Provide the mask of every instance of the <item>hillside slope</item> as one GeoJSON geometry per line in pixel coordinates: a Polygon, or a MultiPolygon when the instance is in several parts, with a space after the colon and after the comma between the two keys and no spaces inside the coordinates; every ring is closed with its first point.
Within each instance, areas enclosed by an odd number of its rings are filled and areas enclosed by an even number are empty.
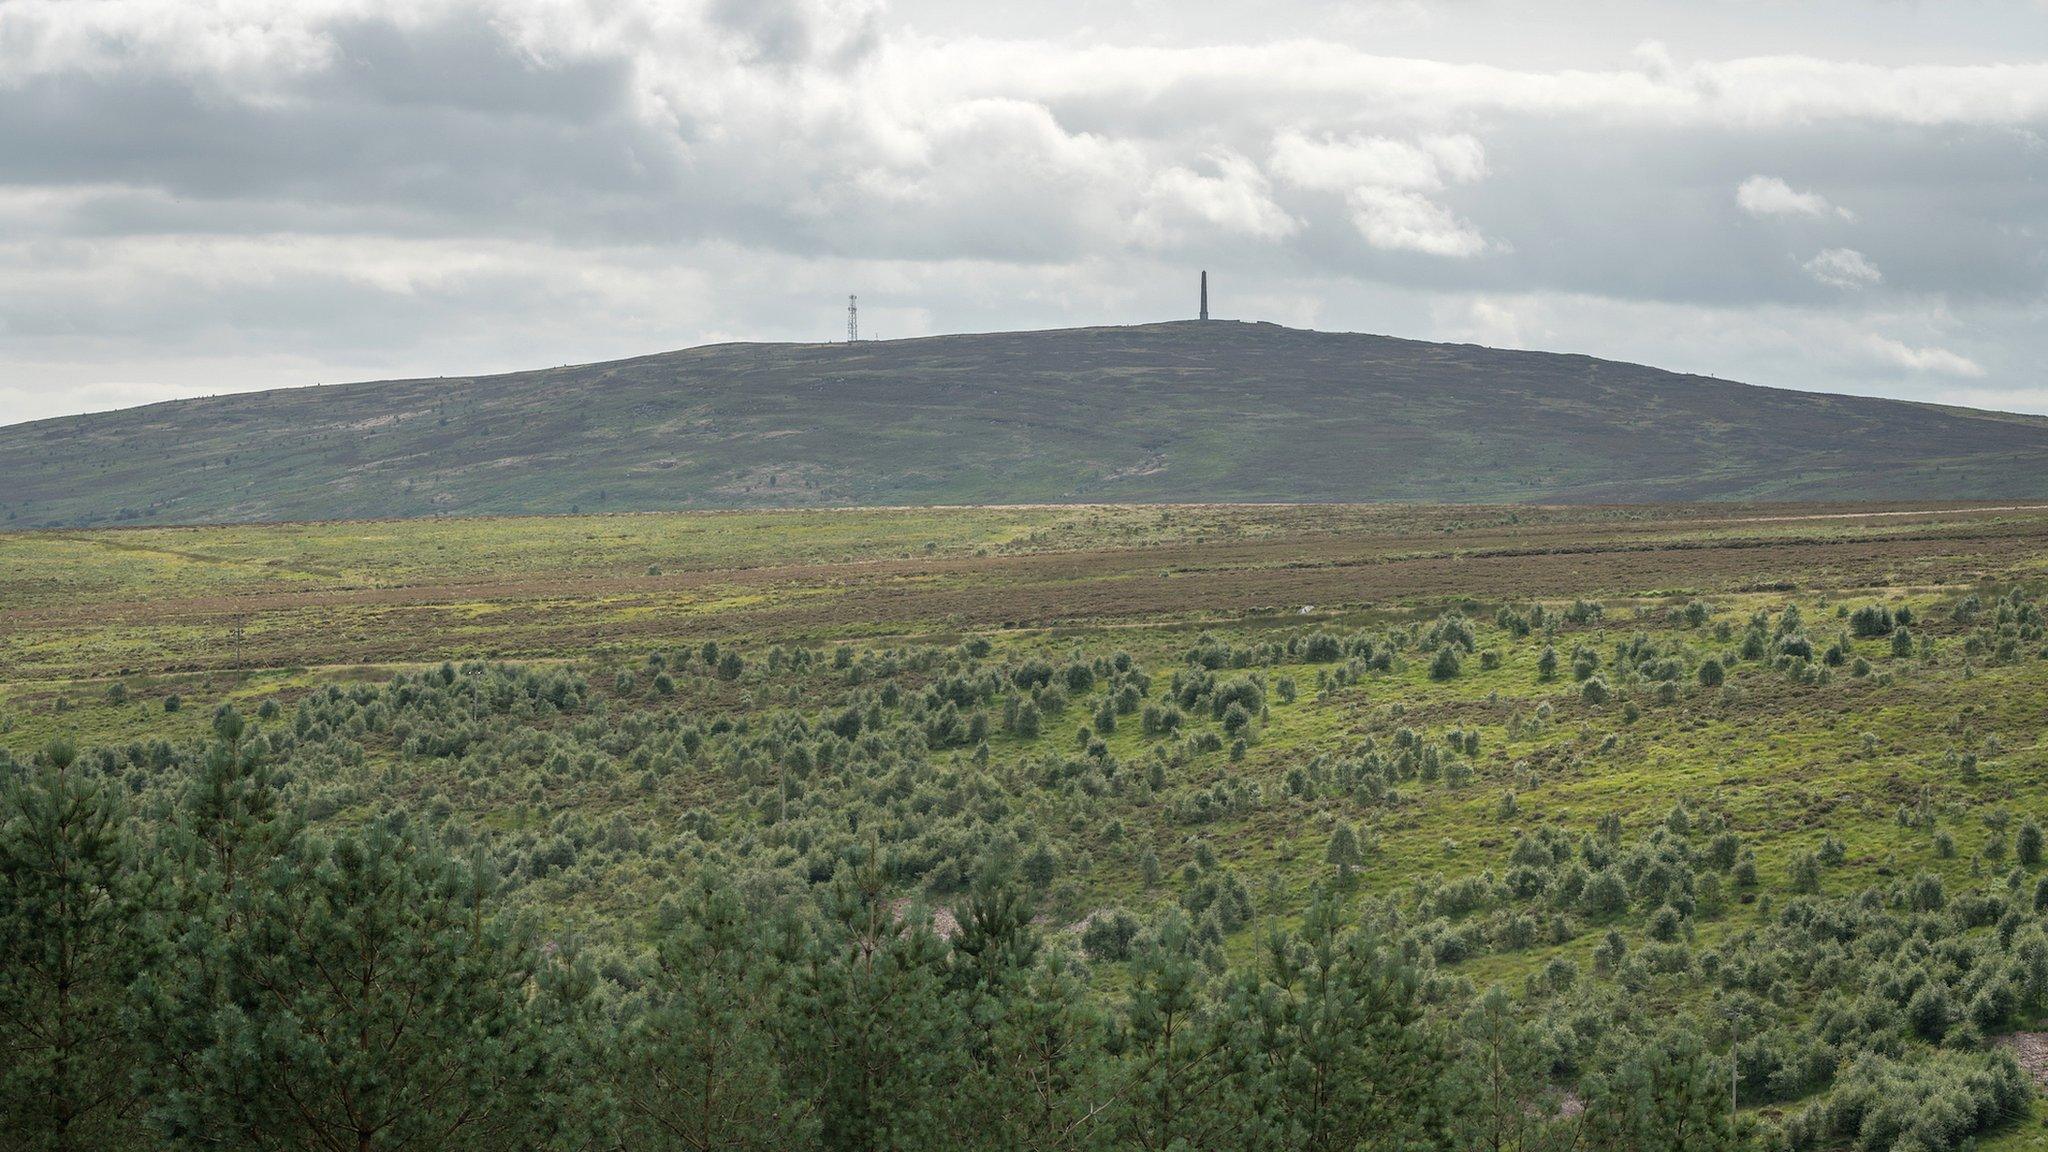
{"type": "Polygon", "coordinates": [[[10,526],[265,520],[786,505],[1103,501],[1630,501],[1747,498],[1991,498],[2048,495],[2048,419],[1762,388],[1597,359],[1228,322],[1178,323],[844,344],[711,346],[614,362],[486,377],[376,382],[224,396],[0,428],[0,514],[10,526]]]}

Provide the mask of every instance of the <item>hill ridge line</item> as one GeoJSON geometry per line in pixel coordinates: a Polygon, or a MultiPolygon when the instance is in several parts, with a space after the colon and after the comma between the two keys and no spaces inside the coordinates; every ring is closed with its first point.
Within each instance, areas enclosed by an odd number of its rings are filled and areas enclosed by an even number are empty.
{"type": "Polygon", "coordinates": [[[1212,320],[812,344],[731,342],[580,365],[478,376],[398,379],[238,393],[0,427],[0,523],[9,528],[722,509],[939,507],[992,505],[1390,503],[1640,503],[1697,500],[2025,501],[2048,496],[2048,418],[1884,398],[1800,392],[1592,357],[1212,320]]]}

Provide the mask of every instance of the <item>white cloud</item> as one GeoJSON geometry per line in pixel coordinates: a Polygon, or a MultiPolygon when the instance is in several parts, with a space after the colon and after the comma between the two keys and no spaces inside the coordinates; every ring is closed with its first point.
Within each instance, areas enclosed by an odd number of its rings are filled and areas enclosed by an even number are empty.
{"type": "Polygon", "coordinates": [[[1827,286],[1848,290],[1862,289],[1881,283],[1883,279],[1882,272],[1865,256],[1856,250],[1847,248],[1830,248],[1822,251],[1802,265],[1813,279],[1827,286]]]}
{"type": "Polygon", "coordinates": [[[1362,186],[1424,191],[1438,190],[1450,183],[1469,183],[1486,175],[1484,146],[1470,135],[1431,135],[1412,141],[1376,136],[1312,138],[1296,130],[1281,133],[1274,141],[1270,163],[1274,176],[1299,188],[1321,191],[1343,191],[1362,186]]]}
{"type": "Polygon", "coordinates": [[[1379,249],[1412,251],[1441,257],[1466,258],[1480,255],[1488,249],[1486,238],[1443,206],[1418,193],[1389,188],[1367,187],[1353,189],[1346,197],[1352,221],[1369,244],[1379,249]]]}
{"type": "Polygon", "coordinates": [[[1527,348],[1532,339],[1550,335],[1541,302],[1527,299],[1505,299],[1489,297],[1458,298],[1433,301],[1430,318],[1435,338],[1453,342],[1470,343],[1503,348],[1527,348]]]}
{"type": "Polygon", "coordinates": [[[989,95],[1028,99],[1138,98],[1201,90],[1237,102],[1345,100],[1366,119],[1410,115],[1443,123],[1474,112],[1591,116],[1641,122],[1756,126],[1840,121],[2028,126],[2048,115],[2048,62],[1878,65],[1785,54],[1680,62],[1660,43],[1640,46],[1629,67],[1514,68],[1368,53],[1331,40],[1297,39],[1187,47],[1099,43],[1081,50],[1060,41],[890,34],[883,5],[867,0],[308,0],[283,6],[248,0],[12,0],[0,16],[0,79],[79,73],[205,77],[229,95],[271,95],[270,86],[333,69],[345,60],[336,29],[351,22],[383,23],[412,34],[452,18],[478,13],[533,60],[553,67],[580,59],[625,57],[635,62],[635,87],[654,109],[728,112],[779,100],[832,98],[831,71],[852,82],[856,64],[875,63],[894,73],[885,82],[916,99],[989,95]],[[760,66],[813,65],[826,75],[791,72],[780,85],[765,76],[735,87],[733,72],[760,66]]]}
{"type": "MultiPolygon", "coordinates": [[[[2041,414],[2048,413],[2048,388],[2030,387],[2006,388],[1953,386],[1944,390],[1940,402],[1962,406],[1998,411],[2041,414]]],[[[2048,7],[2048,0],[2041,0],[2044,7],[2048,7]]]]}
{"type": "Polygon", "coordinates": [[[928,61],[926,79],[947,89],[1028,91],[1044,99],[1154,102],[1169,94],[1205,94],[1222,106],[1282,101],[1296,107],[1349,107],[1362,119],[1446,122],[1487,113],[1595,118],[1619,123],[1748,129],[1857,122],[1915,125],[2028,125],[2048,115],[2048,63],[1883,66],[1789,54],[1679,64],[1654,52],[1640,56],[1632,69],[1568,68],[1545,70],[1377,55],[1327,41],[1290,40],[1205,47],[1146,47],[1103,45],[1079,50],[1051,41],[978,42],[964,53],[954,44],[928,61]]]}
{"type": "Polygon", "coordinates": [[[1132,225],[1140,243],[1162,246],[1182,242],[1193,232],[1247,237],[1258,240],[1276,240],[1298,232],[1302,224],[1273,201],[1269,181],[1252,161],[1228,152],[1208,158],[1213,175],[1182,166],[1168,167],[1154,176],[1132,225]]]}
{"type": "Polygon", "coordinates": [[[1480,232],[1424,193],[1479,180],[1487,173],[1484,147],[1470,135],[1428,135],[1412,141],[1383,137],[1313,138],[1298,132],[1284,132],[1274,140],[1270,165],[1276,176],[1288,185],[1309,191],[1342,193],[1353,225],[1373,248],[1402,250],[1462,259],[1487,251],[1488,243],[1480,232]]]}
{"type": "Polygon", "coordinates": [[[1915,372],[1975,378],[1985,376],[1985,371],[1975,360],[1947,349],[1933,346],[1917,347],[1887,337],[1872,335],[1865,342],[1866,349],[1878,362],[1915,372]]]}
{"type": "Polygon", "coordinates": [[[1746,212],[1755,217],[1795,215],[1817,217],[1833,213],[1844,219],[1854,219],[1848,210],[1833,206],[1825,197],[1817,193],[1796,191],[1780,178],[1757,175],[1748,178],[1736,189],[1736,203],[1746,212]]]}
{"type": "MultiPolygon", "coordinates": [[[[1409,320],[1427,338],[1495,344],[1523,343],[1560,351],[1577,352],[1760,385],[1849,394],[1874,395],[2047,413],[2032,382],[2000,385],[1992,365],[1955,350],[1951,341],[1959,319],[1941,304],[1897,298],[1864,306],[1871,298],[1853,298],[1849,312],[1795,305],[1737,305],[1715,307],[1553,293],[1451,293],[1428,296],[1427,313],[1409,320]]],[[[2022,330],[2043,320],[2040,308],[2016,308],[1977,316],[1974,325],[1984,333],[2022,330]]]]}

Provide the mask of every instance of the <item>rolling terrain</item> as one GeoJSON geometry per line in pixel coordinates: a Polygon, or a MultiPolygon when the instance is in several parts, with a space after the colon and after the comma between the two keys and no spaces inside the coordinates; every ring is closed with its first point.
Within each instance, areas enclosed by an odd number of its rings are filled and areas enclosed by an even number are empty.
{"type": "Polygon", "coordinates": [[[20,683],[105,674],[216,673],[240,667],[398,666],[449,659],[556,659],[715,635],[720,641],[874,642],[907,635],[1149,628],[1173,631],[1248,618],[1266,626],[1351,612],[1426,611],[1463,601],[1785,593],[1797,589],[1916,588],[2037,579],[2048,551],[2048,506],[1710,504],[1579,507],[1387,506],[1094,506],[768,511],[26,531],[0,536],[0,671],[20,683]]]}
{"type": "Polygon", "coordinates": [[[724,344],[612,362],[494,376],[374,382],[206,398],[0,428],[0,521],[10,528],[756,507],[1194,501],[1608,502],[1685,500],[2026,498],[2048,492],[2048,419],[1882,400],[1776,390],[1585,357],[1294,330],[1267,324],[1181,322],[1129,327],[957,336],[854,344],[724,344]]]}
{"type": "MultiPolygon", "coordinates": [[[[1496,1068],[1486,1094],[1456,1073],[1441,1088],[1466,1131],[1432,1149],[2019,1152],[2047,1147],[2048,759],[2038,704],[2048,692],[2048,509],[2038,505],[1717,504],[1649,506],[1091,506],[781,511],[27,531],[0,538],[0,779],[53,779],[62,761],[92,794],[122,797],[128,859],[170,859],[183,812],[225,790],[193,786],[238,763],[247,789],[306,819],[305,850],[456,852],[494,879],[483,913],[541,925],[536,985],[573,976],[609,1052],[827,1028],[818,1040],[767,1046],[744,1091],[798,1117],[844,1111],[803,1060],[849,1018],[950,1055],[972,1022],[954,986],[975,958],[987,883],[1015,877],[1018,988],[1058,989],[1068,1074],[1024,1103],[982,1105],[953,1086],[959,1063],[893,1063],[886,1083],[938,1136],[918,1147],[1132,1148],[1155,1129],[1145,1028],[1164,971],[1194,1008],[1183,1076],[1206,1090],[1165,1122],[1198,1134],[1253,1125],[1290,1082],[1255,1074],[1294,1033],[1298,956],[1332,914],[1411,996],[1399,1034],[1437,1043],[1456,1069],[1496,1068]],[[681,974],[725,970],[663,963],[720,906],[747,929],[722,948],[750,994],[679,1034],[643,1027],[681,974]],[[880,943],[901,979],[867,986],[831,967],[880,943]],[[839,1010],[840,988],[894,997],[892,1016],[839,1010]],[[1000,1142],[983,1131],[1050,1124],[1054,1140],[1000,1142]]],[[[564,1117],[602,1127],[607,1100],[698,1099],[637,1088],[646,1061],[556,1064],[564,1117]]],[[[551,1036],[571,1025],[538,1013],[511,1021],[551,1036]]],[[[462,1037],[469,1020],[452,1007],[427,1021],[462,1037]]],[[[802,1133],[761,1147],[840,1148],[802,1133]]],[[[301,920],[289,902],[262,912],[282,928],[301,920]]],[[[1186,1147],[1315,1147],[1190,1139],[1186,1147]]]]}

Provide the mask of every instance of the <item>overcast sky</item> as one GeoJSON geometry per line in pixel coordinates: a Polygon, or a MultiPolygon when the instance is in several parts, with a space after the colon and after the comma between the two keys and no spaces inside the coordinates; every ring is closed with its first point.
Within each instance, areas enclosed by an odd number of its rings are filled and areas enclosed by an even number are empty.
{"type": "Polygon", "coordinates": [[[0,423],[200,394],[354,379],[536,368],[725,340],[819,340],[843,337],[845,294],[860,293],[864,332],[888,338],[946,332],[1136,322],[1192,315],[1197,270],[1210,269],[1215,314],[1321,328],[1591,353],[1760,383],[2048,413],[2048,0],[1531,2],[767,0],[0,0],[0,423]]]}

